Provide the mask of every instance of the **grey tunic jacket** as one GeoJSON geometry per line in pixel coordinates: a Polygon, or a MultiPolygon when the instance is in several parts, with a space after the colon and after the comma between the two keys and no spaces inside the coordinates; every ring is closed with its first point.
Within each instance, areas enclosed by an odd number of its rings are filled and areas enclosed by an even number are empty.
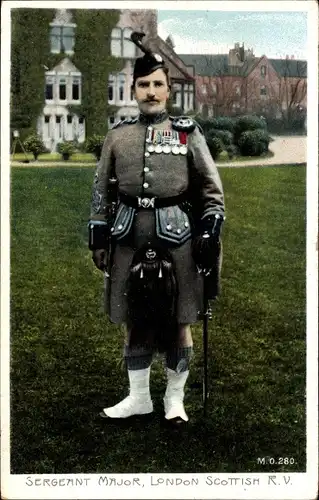
{"type": "MultiPolygon", "coordinates": [[[[199,179],[198,194],[201,204],[201,217],[217,213],[224,214],[224,200],[223,189],[220,177],[203,135],[197,125],[194,131],[185,135],[187,139],[187,154],[181,154],[149,152],[147,139],[152,130],[172,131],[172,119],[168,118],[162,122],[148,126],[139,121],[118,126],[108,132],[103,146],[101,158],[95,171],[90,221],[107,221],[107,209],[110,203],[108,192],[110,174],[113,166],[118,180],[118,190],[131,196],[144,198],[177,196],[190,188],[190,171],[195,171],[199,179]]],[[[188,215],[177,207],[150,209],[127,207],[119,202],[115,223],[112,229],[116,242],[111,271],[109,293],[109,314],[111,322],[118,323],[125,322],[127,309],[126,298],[126,285],[130,266],[135,250],[148,241],[155,239],[159,242],[171,242],[170,251],[174,259],[179,290],[177,313],[179,323],[193,323],[197,321],[198,315],[202,308],[202,277],[198,273],[191,255],[192,229],[188,215]]]]}

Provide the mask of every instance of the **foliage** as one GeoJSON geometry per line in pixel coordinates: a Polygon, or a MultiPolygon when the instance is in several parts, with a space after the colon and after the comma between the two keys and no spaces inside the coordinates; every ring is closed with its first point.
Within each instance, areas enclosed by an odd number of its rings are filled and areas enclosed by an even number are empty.
{"type": "Polygon", "coordinates": [[[82,105],[72,107],[72,112],[84,117],[86,121],[86,131],[89,135],[93,133],[106,133],[107,129],[108,98],[107,85],[109,72],[122,70],[123,61],[110,55],[111,32],[118,21],[120,11],[107,9],[72,10],[73,19],[77,26],[75,30],[75,44],[73,57],[64,53],[56,54],[51,54],[50,41],[50,24],[55,16],[55,9],[24,9],[20,8],[11,10],[12,16],[11,82],[11,129],[23,129],[37,126],[37,120],[44,106],[45,66],[52,70],[64,57],[69,57],[82,74],[82,105]],[[97,46],[100,50],[97,58],[97,46]]]}
{"type": "Polygon", "coordinates": [[[259,129],[267,129],[267,125],[266,120],[255,115],[244,115],[236,118],[235,121],[234,136],[234,140],[235,144],[238,144],[239,139],[242,133],[248,131],[259,129]]]}
{"type": "Polygon", "coordinates": [[[120,71],[123,66],[123,59],[115,57],[111,55],[111,33],[119,18],[120,11],[116,10],[82,9],[84,10],[73,10],[74,20],[76,24],[74,54],[72,58],[74,64],[82,72],[82,100],[81,104],[78,108],[77,114],[81,115],[85,118],[86,128],[86,135],[90,136],[94,134],[106,134],[108,127],[108,122],[107,118],[111,108],[108,103],[108,99],[107,84],[110,73],[120,71]]]}
{"type": "Polygon", "coordinates": [[[47,58],[50,53],[49,24],[54,19],[55,9],[17,8],[11,10],[12,25],[11,48],[11,121],[10,125],[12,129],[36,128],[38,116],[41,114],[44,104],[45,71],[43,65],[47,63],[47,58]]]}
{"type": "Polygon", "coordinates": [[[227,146],[226,147],[225,149],[228,154],[228,158],[231,159],[239,153],[237,145],[231,144],[227,146]]]}
{"type": "Polygon", "coordinates": [[[102,273],[95,269],[87,245],[87,221],[93,174],[92,168],[12,168],[11,221],[10,335],[11,351],[11,417],[11,474],[156,473],[274,473],[273,464],[258,464],[256,457],[268,456],[275,446],[277,456],[293,457],[294,465],[276,464],[276,473],[304,471],[306,467],[306,415],[305,411],[306,337],[306,227],[306,168],[282,165],[277,167],[239,168],[220,168],[226,198],[227,218],[223,231],[223,266],[220,296],[213,307],[213,319],[209,323],[209,381],[210,395],[207,418],[203,420],[201,383],[203,360],[201,323],[192,326],[195,354],[186,387],[185,403],[190,419],[186,430],[170,431],[162,426],[161,413],[165,382],[162,360],[155,358],[152,368],[151,387],[155,410],[148,421],[116,422],[99,420],[98,413],[102,408],[117,403],[127,392],[127,373],[121,369],[123,336],[120,327],[109,322],[100,309],[103,281],[102,273]],[[192,453],[185,453],[185,444],[192,453]]]}
{"type": "Polygon", "coordinates": [[[215,129],[228,131],[233,134],[235,130],[235,123],[233,118],[225,116],[221,116],[216,118],[211,118],[208,120],[212,129],[215,129]]]}
{"type": "Polygon", "coordinates": [[[46,149],[41,137],[37,134],[33,133],[35,134],[28,136],[25,140],[23,144],[27,152],[31,152],[36,160],[39,155],[40,154],[46,152],[46,149]]]}
{"type": "Polygon", "coordinates": [[[211,128],[207,133],[207,137],[218,137],[222,142],[224,146],[224,147],[229,146],[233,143],[233,135],[230,131],[211,128]]]}
{"type": "Polygon", "coordinates": [[[216,160],[221,152],[223,151],[224,146],[220,138],[213,136],[214,137],[209,136],[206,140],[207,144],[213,159],[216,160]]]}
{"type": "Polygon", "coordinates": [[[263,129],[259,129],[255,130],[248,130],[242,133],[239,139],[238,144],[240,151],[241,155],[246,156],[260,156],[268,151],[269,140],[269,136],[267,132],[263,129]]]}
{"type": "Polygon", "coordinates": [[[85,151],[89,153],[93,153],[98,160],[100,159],[104,141],[105,140],[105,136],[104,136],[96,134],[92,136],[87,138],[85,142],[85,151]]]}
{"type": "Polygon", "coordinates": [[[67,155],[72,155],[75,151],[75,147],[73,141],[66,141],[58,143],[57,147],[57,151],[61,154],[64,155],[69,154],[67,155]]]}

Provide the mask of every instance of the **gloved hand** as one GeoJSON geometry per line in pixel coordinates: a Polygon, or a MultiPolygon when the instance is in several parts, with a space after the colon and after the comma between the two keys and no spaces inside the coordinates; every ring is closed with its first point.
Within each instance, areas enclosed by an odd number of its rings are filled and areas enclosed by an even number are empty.
{"type": "Polygon", "coordinates": [[[97,249],[92,251],[92,258],[96,267],[100,270],[102,271],[106,270],[106,250],[104,249],[97,249]]]}
{"type": "Polygon", "coordinates": [[[212,270],[216,267],[220,253],[220,236],[221,226],[224,219],[223,215],[219,214],[214,214],[214,215],[204,218],[199,229],[199,235],[194,239],[192,247],[192,257],[198,269],[199,273],[203,273],[205,275],[209,275],[212,270]]]}

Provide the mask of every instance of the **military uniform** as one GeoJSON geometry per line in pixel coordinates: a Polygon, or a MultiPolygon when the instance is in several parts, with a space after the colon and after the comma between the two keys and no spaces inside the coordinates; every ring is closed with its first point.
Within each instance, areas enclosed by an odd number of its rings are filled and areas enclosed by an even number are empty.
{"type": "MultiPolygon", "coordinates": [[[[140,114],[137,119],[120,121],[107,134],[94,178],[91,211],[89,226],[90,249],[94,252],[107,247],[107,240],[112,243],[108,258],[109,281],[107,301],[107,311],[112,322],[118,324],[125,323],[130,331],[130,338],[134,338],[134,329],[143,330],[145,323],[146,337],[139,337],[141,342],[125,346],[125,350],[130,381],[130,395],[118,405],[103,410],[102,417],[125,418],[132,415],[150,413],[153,408],[149,391],[149,378],[153,350],[148,351],[145,343],[150,326],[158,329],[155,337],[165,330],[166,340],[179,331],[179,325],[195,323],[203,306],[203,277],[198,271],[198,267],[211,268],[211,251],[206,242],[217,241],[224,212],[224,200],[222,183],[201,129],[195,121],[187,117],[172,118],[165,110],[155,115],[140,114]],[[140,310],[139,316],[131,313],[137,303],[140,310]],[[131,283],[141,283],[140,289],[131,287],[131,283]],[[116,199],[111,199],[114,194],[114,180],[116,180],[116,199]],[[110,221],[110,206],[116,207],[110,221]],[[164,299],[170,296],[171,302],[164,299]]],[[[188,374],[188,365],[193,346],[180,346],[177,337],[174,345],[165,344],[167,363],[168,384],[164,399],[164,405],[167,419],[180,418],[183,422],[188,420],[183,405],[183,390],[188,374]]],[[[165,65],[159,55],[150,53],[140,42],[142,35],[134,33],[131,40],[145,52],[145,57],[136,60],[134,78],[149,74],[165,65]]]]}
{"type": "Polygon", "coordinates": [[[191,247],[193,230],[191,217],[177,205],[169,207],[155,208],[148,207],[148,201],[155,197],[159,199],[187,194],[189,187],[190,169],[195,169],[201,180],[201,188],[198,194],[203,204],[203,215],[224,213],[223,190],[219,175],[204,138],[198,126],[191,132],[186,131],[192,127],[184,127],[185,131],[179,132],[173,128],[178,119],[173,120],[163,115],[164,121],[149,126],[142,120],[121,123],[108,133],[95,176],[91,220],[105,220],[108,205],[111,201],[107,199],[108,183],[113,164],[118,184],[120,198],[116,217],[111,231],[116,242],[110,279],[109,315],[112,322],[121,323],[126,321],[126,285],[130,267],[135,250],[145,243],[155,240],[168,246],[174,259],[179,289],[177,315],[179,323],[195,323],[202,306],[202,278],[198,273],[191,252],[191,247]],[[126,204],[125,195],[141,199],[140,207],[135,208],[126,204]]]}

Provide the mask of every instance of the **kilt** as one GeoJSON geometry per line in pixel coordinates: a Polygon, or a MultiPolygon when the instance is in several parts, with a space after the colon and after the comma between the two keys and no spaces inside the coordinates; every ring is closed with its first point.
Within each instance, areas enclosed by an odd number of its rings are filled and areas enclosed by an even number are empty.
{"type": "MultiPolygon", "coordinates": [[[[155,211],[142,209],[136,213],[131,233],[130,238],[121,244],[120,240],[115,246],[111,271],[108,302],[110,307],[108,312],[111,322],[118,324],[126,322],[127,312],[127,282],[131,264],[135,251],[150,240],[161,246],[162,240],[156,236],[155,227],[155,211]]],[[[178,323],[183,324],[191,324],[197,322],[198,318],[198,312],[202,310],[203,302],[203,278],[198,273],[191,254],[191,240],[188,240],[179,247],[173,246],[169,248],[174,261],[178,287],[177,318],[178,323]]]]}

